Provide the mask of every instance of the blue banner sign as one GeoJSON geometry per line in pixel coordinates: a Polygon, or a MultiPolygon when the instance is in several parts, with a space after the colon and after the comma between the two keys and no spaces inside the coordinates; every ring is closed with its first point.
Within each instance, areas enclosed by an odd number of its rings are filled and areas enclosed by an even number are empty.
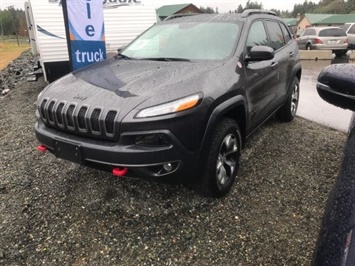
{"type": "Polygon", "coordinates": [[[103,4],[102,0],[62,0],[65,22],[68,40],[68,46],[69,54],[72,66],[72,70],[76,70],[83,67],[106,59],[105,37],[104,24],[103,4]]]}

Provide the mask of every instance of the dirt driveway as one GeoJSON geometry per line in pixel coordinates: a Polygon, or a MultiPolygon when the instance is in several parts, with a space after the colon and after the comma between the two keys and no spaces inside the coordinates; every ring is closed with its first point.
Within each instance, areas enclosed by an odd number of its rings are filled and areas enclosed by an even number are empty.
{"type": "Polygon", "coordinates": [[[42,80],[35,83],[26,83],[11,90],[0,102],[0,264],[8,265],[173,265],[306,265],[310,263],[325,202],[339,169],[346,134],[300,118],[289,124],[283,124],[272,119],[253,135],[243,153],[239,179],[228,196],[219,200],[203,198],[187,188],[180,186],[171,186],[130,179],[119,180],[110,174],[82,167],[57,159],[49,154],[39,154],[36,150],[37,142],[34,135],[35,111],[34,103],[38,94],[45,84],[42,80]]]}

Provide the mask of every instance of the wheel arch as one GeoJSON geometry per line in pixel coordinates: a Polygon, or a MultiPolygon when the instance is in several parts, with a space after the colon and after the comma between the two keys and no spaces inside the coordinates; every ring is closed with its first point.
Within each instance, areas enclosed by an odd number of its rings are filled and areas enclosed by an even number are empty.
{"type": "Polygon", "coordinates": [[[287,98],[288,97],[291,92],[292,94],[292,89],[290,85],[292,84],[294,77],[297,77],[300,83],[301,80],[302,72],[301,62],[300,64],[300,62],[296,65],[295,66],[292,71],[292,75],[289,76],[291,77],[289,81],[288,80],[288,85],[287,89],[288,87],[287,95],[286,100],[287,98]]]}
{"type": "Polygon", "coordinates": [[[203,135],[202,147],[205,147],[206,143],[210,138],[213,132],[216,125],[223,117],[227,117],[232,119],[237,122],[241,132],[242,136],[242,148],[244,145],[246,136],[247,120],[246,102],[244,97],[241,95],[239,95],[234,97],[227,100],[216,107],[214,109],[211,114],[207,124],[204,136],[203,135]]]}

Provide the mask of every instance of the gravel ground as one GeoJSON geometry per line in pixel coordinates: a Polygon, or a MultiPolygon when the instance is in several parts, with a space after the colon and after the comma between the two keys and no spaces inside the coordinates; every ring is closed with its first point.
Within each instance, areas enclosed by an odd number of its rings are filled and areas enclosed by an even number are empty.
{"type": "Polygon", "coordinates": [[[117,179],[110,174],[79,166],[56,158],[50,154],[41,154],[36,151],[37,142],[34,135],[35,111],[34,101],[45,84],[42,80],[32,83],[25,83],[13,89],[4,97],[0,98],[0,265],[7,265],[309,265],[311,260],[323,211],[328,194],[339,170],[346,134],[299,118],[288,124],[279,123],[273,118],[252,136],[243,153],[237,182],[228,196],[218,200],[201,197],[185,187],[159,184],[133,179],[117,179]]]}

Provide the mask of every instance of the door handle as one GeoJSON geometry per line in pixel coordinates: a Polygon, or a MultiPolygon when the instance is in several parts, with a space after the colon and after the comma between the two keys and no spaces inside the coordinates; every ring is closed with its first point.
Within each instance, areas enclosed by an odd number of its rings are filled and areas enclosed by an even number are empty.
{"type": "Polygon", "coordinates": [[[294,56],[294,52],[290,52],[290,57],[293,57],[294,56]]]}
{"type": "Polygon", "coordinates": [[[271,64],[271,68],[274,69],[278,66],[279,63],[278,62],[274,62],[271,64]]]}

